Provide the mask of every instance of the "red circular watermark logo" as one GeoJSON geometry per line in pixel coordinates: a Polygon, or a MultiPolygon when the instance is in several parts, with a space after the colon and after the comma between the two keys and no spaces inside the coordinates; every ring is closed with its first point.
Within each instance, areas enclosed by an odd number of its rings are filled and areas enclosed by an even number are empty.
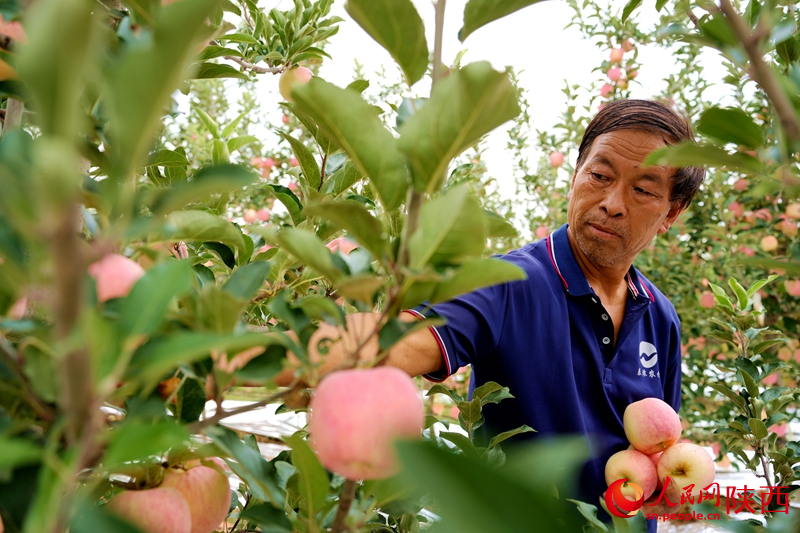
{"type": "Polygon", "coordinates": [[[609,512],[618,517],[624,518],[628,518],[635,515],[644,504],[644,498],[643,491],[640,486],[625,479],[620,479],[611,484],[605,494],[605,502],[609,512]],[[633,493],[634,501],[623,494],[623,487],[627,493],[633,493]]]}

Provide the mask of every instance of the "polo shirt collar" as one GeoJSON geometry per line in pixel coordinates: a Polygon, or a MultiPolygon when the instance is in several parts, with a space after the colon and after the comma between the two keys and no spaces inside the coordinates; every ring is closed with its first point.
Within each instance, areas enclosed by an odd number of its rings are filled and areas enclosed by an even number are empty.
{"type": "MultiPolygon", "coordinates": [[[[567,232],[568,224],[566,223],[549,235],[546,242],[549,256],[554,269],[569,295],[578,296],[593,295],[594,293],[576,259],[569,243],[567,232]]],[[[631,266],[626,276],[630,294],[634,300],[654,301],[654,297],[647,287],[643,284],[635,268],[631,266]]]]}

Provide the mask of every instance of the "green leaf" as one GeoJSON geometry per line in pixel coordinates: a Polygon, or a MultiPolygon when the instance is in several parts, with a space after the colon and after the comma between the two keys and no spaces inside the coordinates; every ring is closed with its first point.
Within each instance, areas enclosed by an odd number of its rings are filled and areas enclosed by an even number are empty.
{"type": "Polygon", "coordinates": [[[504,441],[514,436],[524,433],[533,432],[537,431],[527,425],[523,425],[515,429],[503,432],[491,438],[488,445],[487,450],[492,448],[504,441]]]}
{"type": "Polygon", "coordinates": [[[105,467],[114,467],[126,462],[147,459],[154,456],[159,456],[169,449],[189,441],[189,434],[185,427],[171,422],[160,422],[155,424],[127,421],[111,432],[111,438],[103,462],[105,467]]]}
{"type": "Polygon", "coordinates": [[[753,283],[747,291],[748,298],[752,298],[756,292],[779,277],[779,276],[773,274],[766,279],[762,279],[757,281],[753,283]]]}
{"type": "Polygon", "coordinates": [[[369,176],[386,210],[391,211],[400,205],[405,198],[408,182],[408,175],[403,156],[399,150],[397,141],[383,125],[371,106],[354,91],[339,88],[314,76],[307,85],[296,85],[292,93],[296,106],[303,112],[312,117],[331,141],[345,150],[354,164],[362,174],[369,176]]]}
{"type": "Polygon", "coordinates": [[[81,501],[76,510],[70,518],[70,526],[69,531],[73,533],[95,533],[99,532],[108,533],[141,533],[141,530],[108,510],[107,506],[99,506],[94,502],[81,501]]]}
{"type": "Polygon", "coordinates": [[[481,455],[471,440],[466,436],[461,433],[453,432],[445,432],[443,431],[439,433],[440,437],[454,444],[460,449],[469,457],[476,460],[480,459],[481,455]]]}
{"type": "Polygon", "coordinates": [[[410,0],[348,0],[344,8],[362,28],[376,41],[388,51],[404,72],[409,87],[421,79],[427,70],[429,52],[422,19],[410,0]]]}
{"type": "Polygon", "coordinates": [[[285,227],[277,234],[277,239],[280,246],[302,262],[335,282],[343,276],[343,272],[336,267],[333,261],[331,252],[314,234],[304,230],[285,227]]]}
{"type": "Polygon", "coordinates": [[[135,284],[130,293],[125,299],[121,307],[119,325],[121,331],[128,336],[147,335],[151,334],[158,329],[173,298],[181,295],[191,290],[194,276],[189,262],[168,260],[155,265],[135,284]]]}
{"type": "Polygon", "coordinates": [[[430,302],[432,304],[451,300],[457,296],[485,287],[517,280],[527,279],[526,273],[520,268],[504,260],[489,258],[466,261],[457,269],[452,277],[438,284],[430,302]]]}
{"type": "Polygon", "coordinates": [[[363,177],[357,168],[352,162],[348,160],[338,170],[328,177],[322,187],[321,192],[333,195],[333,197],[337,197],[346,191],[356,183],[363,177]]]}
{"type": "Polygon", "coordinates": [[[137,164],[144,157],[161,122],[162,115],[171,95],[185,79],[189,63],[195,55],[198,42],[207,30],[205,22],[219,4],[218,0],[196,0],[191,2],[177,2],[159,9],[152,38],[143,42],[138,46],[123,47],[107,70],[104,97],[107,103],[109,135],[112,140],[110,152],[118,176],[128,176],[128,169],[137,164]]]}
{"type": "Polygon", "coordinates": [[[458,263],[468,258],[481,255],[486,244],[485,227],[482,217],[482,210],[478,201],[470,194],[465,186],[459,186],[447,191],[447,193],[423,205],[420,215],[419,225],[409,241],[410,268],[421,269],[427,264],[458,263]]]}
{"type": "Polygon", "coordinates": [[[542,0],[469,0],[464,9],[463,21],[463,25],[458,34],[458,38],[462,42],[472,33],[479,28],[495,20],[499,19],[515,12],[523,8],[537,3],[542,0]]]}
{"type": "Polygon", "coordinates": [[[729,286],[737,296],[739,310],[745,310],[748,305],[748,298],[747,293],[742,286],[735,278],[731,277],[728,281],[729,286]]]}
{"type": "Polygon", "coordinates": [[[92,4],[83,0],[45,0],[36,3],[27,14],[25,28],[30,42],[21,51],[17,71],[36,102],[36,123],[45,135],[57,135],[72,143],[79,127],[79,119],[82,115],[82,93],[87,82],[86,78],[90,62],[94,57],[92,51],[95,46],[99,28],[98,20],[92,14],[92,4]]]}
{"type": "Polygon", "coordinates": [[[709,383],[709,386],[726,396],[738,406],[745,412],[747,412],[747,406],[745,400],[739,395],[735,393],[729,388],[724,385],[717,383],[709,383]]]}
{"type": "Polygon", "coordinates": [[[484,210],[484,214],[487,228],[487,237],[492,238],[501,238],[503,237],[514,238],[518,236],[518,232],[511,223],[496,213],[488,210],[484,210]]]}
{"type": "Polygon", "coordinates": [[[226,164],[230,164],[230,153],[227,144],[223,140],[219,139],[213,139],[212,144],[212,161],[215,165],[226,164]]]}
{"type": "Polygon", "coordinates": [[[252,359],[242,368],[235,371],[234,375],[242,381],[266,384],[270,382],[277,374],[283,370],[283,363],[286,357],[286,348],[278,343],[267,347],[266,351],[252,359]]]}
{"type": "MultiPolygon", "coordinates": [[[[211,241],[203,243],[203,247],[217,254],[225,265],[230,269],[235,268],[235,254],[231,248],[223,244],[211,241]]],[[[214,281],[213,272],[210,281],[214,281]]]]}
{"type": "Polygon", "coordinates": [[[509,78],[507,73],[494,71],[488,62],[477,62],[469,65],[439,81],[435,86],[430,100],[401,126],[399,146],[408,159],[411,170],[413,185],[418,191],[432,193],[441,189],[445,180],[445,172],[452,159],[477,142],[484,135],[520,113],[516,91],[509,78]]]}
{"type": "Polygon", "coordinates": [[[361,274],[340,279],[336,284],[337,293],[346,298],[358,300],[372,305],[374,294],[383,286],[385,281],[381,278],[370,274],[361,274]]]}
{"type": "Polygon", "coordinates": [[[42,455],[42,450],[36,445],[27,439],[19,438],[10,438],[0,437],[0,471],[9,471],[19,467],[38,463],[42,455]]]}
{"type": "Polygon", "coordinates": [[[296,434],[288,437],[284,437],[284,441],[292,448],[292,464],[296,467],[299,480],[299,488],[301,496],[301,507],[304,508],[308,517],[314,517],[324,504],[328,493],[329,481],[326,473],[319,460],[306,441],[300,436],[296,434]]]}
{"type": "Polygon", "coordinates": [[[627,4],[624,6],[621,18],[621,22],[625,22],[635,9],[637,9],[641,4],[643,0],[629,0],[627,4]]]}
{"type": "Polygon", "coordinates": [[[173,212],[168,216],[160,231],[150,237],[149,243],[164,242],[201,242],[210,241],[219,242],[241,251],[245,248],[242,232],[232,224],[221,218],[204,211],[188,210],[173,212]]]}
{"type": "Polygon", "coordinates": [[[291,146],[293,152],[299,163],[301,170],[307,181],[308,185],[311,189],[318,190],[321,182],[320,169],[314,157],[305,145],[300,141],[282,131],[276,130],[291,146]]]}
{"type": "Polygon", "coordinates": [[[739,367],[739,373],[748,393],[752,397],[758,397],[759,393],[759,388],[752,375],[746,371],[739,367]]]}
{"type": "Polygon", "coordinates": [[[169,150],[161,150],[150,154],[147,164],[149,166],[161,166],[165,167],[178,166],[186,167],[190,164],[185,155],[175,151],[169,150]]]}
{"type": "Polygon", "coordinates": [[[454,402],[458,403],[464,400],[458,393],[440,384],[434,384],[428,391],[425,396],[431,396],[437,394],[442,394],[446,395],[451,398],[454,402]]]}
{"type": "Polygon", "coordinates": [[[156,195],[150,204],[150,209],[157,215],[163,215],[184,207],[193,202],[200,201],[211,194],[240,190],[258,180],[258,174],[249,169],[238,165],[224,164],[203,168],[196,173],[191,181],[179,182],[173,187],[154,190],[156,195]]]}
{"type": "Polygon", "coordinates": [[[763,439],[767,437],[769,433],[764,423],[761,419],[755,418],[749,418],[749,425],[750,429],[755,436],[759,439],[763,439]]]}
{"type": "MultiPolygon", "coordinates": [[[[586,519],[590,526],[594,528],[595,533],[610,533],[611,531],[607,525],[597,518],[597,507],[581,501],[569,499],[566,499],[566,501],[573,503],[578,507],[578,510],[582,516],[586,519]]],[[[584,528],[584,532],[587,532],[586,528],[584,528]]]]}
{"type": "Polygon", "coordinates": [[[300,201],[294,193],[287,187],[279,185],[267,185],[265,188],[273,194],[273,196],[285,206],[294,224],[297,225],[301,223],[305,219],[305,215],[302,214],[303,207],[300,201]]]}
{"type": "Polygon", "coordinates": [[[206,399],[206,392],[204,388],[197,380],[191,379],[186,379],[178,392],[177,397],[176,413],[180,421],[184,423],[191,423],[197,421],[205,409],[206,399]]]}
{"type": "Polygon", "coordinates": [[[266,503],[261,503],[249,506],[239,514],[242,518],[259,525],[261,533],[292,533],[294,530],[284,511],[266,503]]]}
{"type": "Polygon", "coordinates": [[[246,80],[251,80],[250,76],[229,65],[223,63],[201,62],[197,67],[194,73],[193,79],[205,79],[228,78],[232,78],[246,80]]]}
{"type": "Polygon", "coordinates": [[[709,145],[700,145],[688,142],[684,142],[676,145],[654,151],[645,160],[645,165],[670,165],[678,167],[691,166],[706,166],[733,171],[740,171],[759,174],[765,174],[764,164],[759,160],[747,154],[739,152],[732,154],[720,148],[709,145]]]}
{"type": "Polygon", "coordinates": [[[212,349],[220,352],[239,351],[256,346],[265,346],[281,342],[276,338],[254,333],[241,335],[209,333],[187,333],[179,332],[166,337],[153,338],[136,351],[126,374],[126,379],[139,378],[145,382],[160,378],[181,363],[190,363],[209,356],[212,349]]]}
{"type": "Polygon", "coordinates": [[[249,301],[266,279],[270,271],[271,267],[270,263],[262,261],[250,263],[235,270],[222,289],[231,293],[238,298],[244,300],[249,301]]]}
{"type": "Polygon", "coordinates": [[[365,248],[377,259],[382,260],[388,252],[388,244],[385,232],[379,220],[372,215],[364,206],[354,200],[344,200],[346,201],[325,202],[306,207],[305,213],[331,221],[334,225],[346,230],[359,244],[365,248]]]}
{"type": "Polygon", "coordinates": [[[703,112],[696,126],[697,131],[726,143],[733,143],[755,149],[760,148],[764,142],[764,134],[760,126],[756,124],[750,116],[740,109],[734,108],[728,108],[710,107],[703,112]]]}
{"type": "Polygon", "coordinates": [[[227,145],[229,152],[234,152],[240,149],[248,144],[259,142],[258,138],[252,135],[243,135],[228,140],[227,145]]]}
{"type": "Polygon", "coordinates": [[[476,398],[470,401],[457,402],[457,406],[459,410],[459,418],[462,428],[471,432],[473,430],[483,424],[484,420],[481,408],[482,407],[480,399],[476,398]]]}

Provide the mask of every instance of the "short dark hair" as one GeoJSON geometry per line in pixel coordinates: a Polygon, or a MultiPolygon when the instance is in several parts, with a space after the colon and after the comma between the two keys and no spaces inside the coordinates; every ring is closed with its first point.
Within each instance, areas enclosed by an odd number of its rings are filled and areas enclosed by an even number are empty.
{"type": "MultiPolygon", "coordinates": [[[[580,168],[589,152],[594,141],[600,135],[618,130],[629,129],[642,130],[661,135],[667,146],[686,140],[695,141],[691,126],[687,119],[665,104],[656,101],[632,99],[608,102],[598,113],[587,126],[579,148],[576,170],[580,168]]],[[[688,207],[704,179],[705,171],[704,167],[681,167],[674,176],[670,200],[674,203],[679,203],[682,208],[688,207]]]]}

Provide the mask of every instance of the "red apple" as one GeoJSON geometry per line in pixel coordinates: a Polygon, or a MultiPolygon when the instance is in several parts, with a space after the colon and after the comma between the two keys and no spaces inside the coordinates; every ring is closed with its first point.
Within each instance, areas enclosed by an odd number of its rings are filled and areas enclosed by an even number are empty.
{"type": "Polygon", "coordinates": [[[184,496],[174,488],[160,486],[156,488],[141,490],[126,491],[118,494],[111,499],[107,505],[110,511],[134,525],[145,533],[192,533],[192,522],[189,504],[184,496]]]}
{"type": "Polygon", "coordinates": [[[800,219],[800,204],[794,203],[788,205],[785,210],[786,216],[792,219],[800,219]]]}
{"type": "Polygon", "coordinates": [[[420,438],[424,423],[424,408],[413,380],[404,372],[394,367],[382,366],[369,369],[356,369],[333,372],[322,379],[310,404],[310,416],[309,425],[310,443],[326,468],[348,479],[363,479],[384,478],[394,475],[399,468],[393,443],[396,439],[420,438]]]}
{"type": "Polygon", "coordinates": [[[545,225],[546,226],[542,226],[538,227],[535,231],[535,235],[538,237],[536,238],[542,239],[546,238],[549,234],[549,227],[545,225]]]}
{"type": "Polygon", "coordinates": [[[610,68],[607,73],[608,78],[612,81],[616,81],[620,79],[621,77],[621,70],[620,68],[615,66],[615,67],[610,68]]]}
{"type": "MultiPolygon", "coordinates": [[[[10,308],[7,313],[7,318],[14,320],[22,320],[26,314],[28,301],[27,297],[23,296],[16,301],[10,308]]],[[[2,533],[1,529],[0,533],[2,533]]]]}
{"type": "Polygon", "coordinates": [[[626,436],[631,444],[639,451],[648,455],[661,451],[674,444],[681,436],[681,425],[679,417],[669,404],[657,398],[646,398],[628,405],[623,415],[623,423],[626,436]]]}
{"type": "Polygon", "coordinates": [[[624,52],[622,48],[612,48],[610,55],[610,61],[613,63],[617,63],[621,62],[623,58],[624,52]]]}
{"type": "MultiPolygon", "coordinates": [[[[608,486],[620,479],[627,479],[641,488],[645,499],[649,498],[655,490],[658,479],[656,467],[648,456],[636,450],[629,449],[620,451],[611,456],[605,466],[605,479],[608,486]]],[[[622,494],[629,499],[635,500],[635,490],[626,483],[622,486],[622,494]]]]}
{"type": "Polygon", "coordinates": [[[287,70],[280,76],[279,83],[279,92],[287,102],[292,102],[291,95],[292,87],[297,84],[307,84],[313,76],[313,74],[311,70],[305,67],[299,67],[287,70]]]}
{"type": "Polygon", "coordinates": [[[708,308],[714,308],[716,301],[714,295],[711,291],[702,291],[700,298],[700,303],[701,307],[708,308]]]}
{"type": "Polygon", "coordinates": [[[161,487],[169,487],[180,492],[188,503],[191,520],[191,533],[210,533],[216,530],[228,515],[231,502],[231,492],[226,475],[219,469],[209,466],[199,465],[188,469],[176,468],[170,468],[165,474],[161,487]]]}
{"type": "Polygon", "coordinates": [[[288,115],[284,114],[282,116],[282,123],[284,124],[288,124],[290,120],[290,118],[288,115]]]}
{"type": "Polygon", "coordinates": [[[257,215],[259,220],[266,222],[270,219],[270,212],[267,208],[263,208],[259,210],[258,209],[257,215]]]}
{"type": "Polygon", "coordinates": [[[258,217],[257,213],[255,209],[248,209],[244,212],[243,217],[245,221],[246,222],[250,224],[254,223],[258,218],[258,217]]]}
{"type": "Polygon", "coordinates": [[[785,286],[787,293],[791,296],[797,297],[800,296],[800,280],[794,279],[796,280],[789,280],[785,281],[785,286]]]}
{"type": "Polygon", "coordinates": [[[344,237],[341,237],[334,239],[325,245],[331,250],[332,253],[339,251],[343,254],[347,255],[354,249],[355,249],[358,245],[349,240],[344,237]]]}
{"type": "Polygon", "coordinates": [[[627,39],[622,42],[621,47],[625,52],[629,52],[633,50],[634,46],[630,39],[627,39]]]}
{"type": "Polygon", "coordinates": [[[96,280],[97,297],[101,303],[113,298],[119,298],[127,296],[133,286],[145,273],[144,269],[136,262],[124,256],[117,254],[109,254],[88,266],[88,273],[96,280]]]}
{"type": "Polygon", "coordinates": [[[558,151],[553,151],[555,152],[550,153],[549,158],[550,163],[552,168],[557,168],[564,164],[564,154],[558,151]]]}
{"type": "Polygon", "coordinates": [[[728,210],[737,218],[741,218],[744,214],[744,209],[739,202],[733,201],[728,206],[728,210]]]}
{"type": "Polygon", "coordinates": [[[748,187],[748,182],[745,178],[740,178],[734,183],[733,188],[738,191],[746,191],[748,187]]]}
{"type": "Polygon", "coordinates": [[[666,492],[671,501],[679,501],[681,493],[690,485],[695,485],[691,490],[691,494],[696,496],[713,482],[715,478],[715,470],[713,458],[704,448],[695,444],[682,442],[673,445],[666,449],[659,459],[657,466],[659,480],[663,486],[666,476],[671,478],[666,492]]]}
{"type": "Polygon", "coordinates": [[[292,167],[297,167],[299,164],[298,160],[294,157],[290,159],[289,164],[292,167]]]}
{"type": "Polygon", "coordinates": [[[607,83],[604,83],[600,90],[601,97],[606,97],[613,92],[614,88],[611,84],[607,83]]]}

